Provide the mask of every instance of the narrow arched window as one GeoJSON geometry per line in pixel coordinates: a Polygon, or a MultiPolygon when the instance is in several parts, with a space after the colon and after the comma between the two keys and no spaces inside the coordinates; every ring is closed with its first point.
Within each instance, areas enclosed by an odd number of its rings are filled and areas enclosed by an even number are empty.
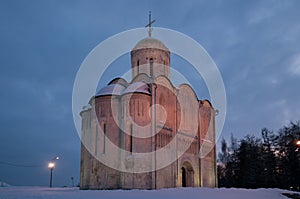
{"type": "Polygon", "coordinates": [[[133,147],[133,128],[131,123],[130,125],[130,152],[132,155],[133,147]]]}
{"type": "Polygon", "coordinates": [[[96,125],[95,139],[95,155],[97,155],[98,147],[98,125],[96,125]]]}
{"type": "Polygon", "coordinates": [[[153,74],[153,58],[150,58],[150,63],[149,61],[150,65],[150,75],[152,78],[153,74]]]}
{"type": "Polygon", "coordinates": [[[103,154],[105,154],[106,146],[106,125],[104,122],[102,127],[103,129],[103,150],[102,148],[103,154]]]}

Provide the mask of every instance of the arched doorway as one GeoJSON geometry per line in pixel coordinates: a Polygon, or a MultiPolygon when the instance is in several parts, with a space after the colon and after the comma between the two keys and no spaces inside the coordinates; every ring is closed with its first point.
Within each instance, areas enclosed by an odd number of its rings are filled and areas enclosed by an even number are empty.
{"type": "Polygon", "coordinates": [[[183,166],[181,169],[182,173],[182,187],[186,187],[186,170],[183,166]]]}
{"type": "Polygon", "coordinates": [[[191,164],[190,163],[186,161],[187,162],[184,162],[181,169],[182,179],[182,187],[193,187],[194,185],[194,171],[191,164]]]}

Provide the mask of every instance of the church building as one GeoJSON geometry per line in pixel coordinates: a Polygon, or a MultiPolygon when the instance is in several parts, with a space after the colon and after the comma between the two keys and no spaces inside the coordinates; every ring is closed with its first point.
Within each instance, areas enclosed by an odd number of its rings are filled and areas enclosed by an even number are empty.
{"type": "Polygon", "coordinates": [[[132,80],[128,82],[122,78],[116,78],[110,81],[104,88],[100,89],[81,112],[82,122],[82,135],[80,171],[80,189],[156,189],[178,187],[217,187],[215,135],[215,120],[216,112],[209,100],[199,100],[191,86],[185,83],[175,87],[170,80],[170,51],[164,43],[150,36],[143,39],[133,46],[131,53],[132,80]],[[110,158],[115,161],[113,166],[104,162],[110,158]],[[164,155],[159,155],[164,151],[164,155]]]}

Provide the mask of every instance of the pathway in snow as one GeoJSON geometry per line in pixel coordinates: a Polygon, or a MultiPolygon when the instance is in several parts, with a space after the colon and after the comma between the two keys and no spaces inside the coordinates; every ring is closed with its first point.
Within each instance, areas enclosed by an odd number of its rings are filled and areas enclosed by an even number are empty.
{"type": "Polygon", "coordinates": [[[170,198],[175,199],[191,199],[195,198],[200,199],[288,199],[280,193],[288,193],[288,191],[277,189],[233,189],[235,188],[230,189],[220,188],[221,189],[201,188],[177,188],[157,190],[80,190],[77,188],[56,188],[34,187],[0,187],[0,199],[70,199],[97,199],[101,198],[120,199],[166,199],[170,198]]]}

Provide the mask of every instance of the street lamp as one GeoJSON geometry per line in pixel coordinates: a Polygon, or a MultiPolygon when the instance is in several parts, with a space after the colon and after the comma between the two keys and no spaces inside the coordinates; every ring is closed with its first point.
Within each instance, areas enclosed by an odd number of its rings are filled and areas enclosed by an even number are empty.
{"type": "Polygon", "coordinates": [[[48,167],[50,170],[50,189],[52,186],[52,176],[53,170],[55,166],[54,160],[59,160],[59,156],[55,156],[57,157],[52,158],[50,162],[48,163],[48,167]]]}
{"type": "Polygon", "coordinates": [[[61,157],[57,156],[51,159],[53,160],[51,161],[55,160],[59,160],[60,158],[61,157]]]}
{"type": "Polygon", "coordinates": [[[299,139],[296,143],[296,145],[300,146],[300,141],[299,139]]]}
{"type": "Polygon", "coordinates": [[[53,162],[49,162],[48,167],[50,170],[50,189],[52,186],[52,173],[55,166],[55,163],[53,162]]]}

